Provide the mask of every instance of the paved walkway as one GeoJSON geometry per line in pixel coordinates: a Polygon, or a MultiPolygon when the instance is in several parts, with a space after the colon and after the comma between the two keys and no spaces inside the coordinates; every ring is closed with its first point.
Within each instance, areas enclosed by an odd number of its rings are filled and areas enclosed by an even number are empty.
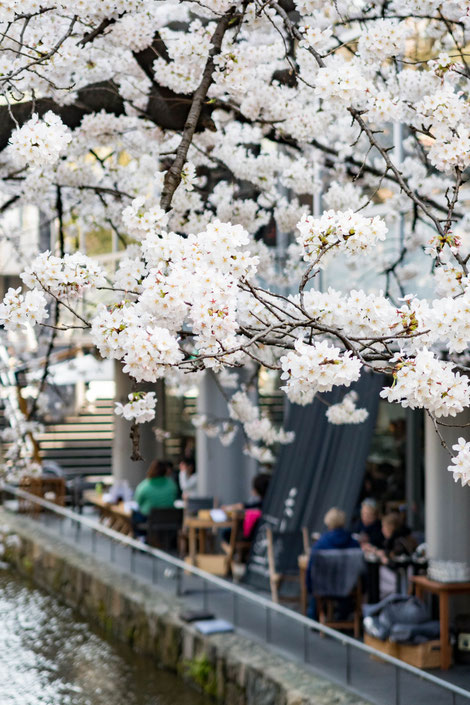
{"type": "MultiPolygon", "coordinates": [[[[218,617],[227,619],[236,625],[236,629],[247,636],[269,644],[277,651],[335,682],[347,687],[377,705],[470,705],[470,700],[443,690],[401,670],[397,681],[396,669],[390,665],[372,658],[366,653],[350,648],[348,654],[345,644],[307,629],[301,624],[273,612],[264,610],[257,604],[240,596],[234,597],[232,592],[207,584],[196,576],[175,570],[146,554],[131,550],[128,546],[112,540],[83,526],[78,530],[69,519],[62,519],[48,513],[40,514],[39,520],[51,528],[64,540],[69,541],[83,551],[92,553],[104,561],[111,562],[114,566],[139,578],[157,585],[164,592],[181,595],[188,609],[208,609],[218,617]],[[399,696],[397,700],[397,685],[399,696]]],[[[435,671],[431,673],[469,691],[470,697],[470,666],[459,665],[447,672],[435,671]]]]}

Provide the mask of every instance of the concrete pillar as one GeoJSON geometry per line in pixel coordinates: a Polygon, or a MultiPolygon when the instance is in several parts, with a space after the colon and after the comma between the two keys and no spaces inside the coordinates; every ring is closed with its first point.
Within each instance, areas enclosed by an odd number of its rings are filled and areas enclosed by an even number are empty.
{"type": "MultiPolygon", "coordinates": [[[[431,559],[470,562],[470,543],[468,539],[470,535],[470,487],[464,487],[454,482],[452,474],[446,470],[450,462],[449,452],[442,446],[431,421],[426,414],[425,429],[425,529],[428,554],[431,559]]],[[[440,430],[450,449],[460,436],[468,437],[468,429],[451,428],[440,426],[440,430]]],[[[464,424],[470,421],[470,410],[467,410],[454,419],[445,419],[446,423],[464,424]]]]}
{"type": "MultiPolygon", "coordinates": [[[[151,422],[140,425],[140,451],[144,461],[132,461],[130,457],[132,450],[132,443],[129,435],[132,424],[121,416],[114,415],[114,431],[112,461],[113,475],[115,483],[126,481],[134,489],[145,476],[149,464],[156,458],[163,459],[163,443],[157,442],[153,428],[164,426],[164,383],[160,380],[155,384],[139,385],[139,389],[156,392],[157,399],[156,418],[151,422]]],[[[116,360],[114,364],[115,394],[115,401],[126,403],[128,394],[132,391],[132,381],[130,377],[122,372],[122,364],[116,360]]]]}
{"type": "MultiPolygon", "coordinates": [[[[224,447],[217,438],[208,438],[203,431],[198,429],[196,436],[196,456],[198,483],[198,495],[203,496],[214,496],[220,504],[227,504],[248,500],[250,493],[251,482],[257,471],[257,464],[255,460],[243,454],[244,438],[239,430],[231,446],[224,447]]],[[[206,373],[200,384],[197,407],[198,414],[204,414],[210,419],[227,419],[229,416],[226,402],[211,374],[206,373]]]]}

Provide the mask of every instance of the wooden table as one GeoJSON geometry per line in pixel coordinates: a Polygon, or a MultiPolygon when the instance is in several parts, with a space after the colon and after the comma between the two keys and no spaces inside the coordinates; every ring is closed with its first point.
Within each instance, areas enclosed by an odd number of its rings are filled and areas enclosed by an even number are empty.
{"type": "Polygon", "coordinates": [[[183,527],[188,531],[189,554],[185,560],[190,564],[217,575],[226,576],[229,571],[233,554],[233,550],[236,542],[239,518],[238,516],[231,518],[221,522],[215,522],[210,518],[204,518],[187,516],[184,521],[183,527]],[[210,554],[206,553],[206,538],[207,532],[216,529],[223,529],[230,528],[231,530],[230,552],[222,554],[210,554]],[[198,544],[199,542],[199,552],[197,552],[198,544]]]}
{"type": "Polygon", "coordinates": [[[439,599],[440,642],[440,663],[441,669],[445,670],[449,669],[451,662],[451,647],[449,639],[449,596],[459,594],[470,594],[470,582],[463,582],[445,583],[432,580],[424,576],[412,576],[411,581],[415,588],[415,593],[418,598],[422,599],[425,592],[437,595],[439,599]]]}
{"type": "Polygon", "coordinates": [[[305,554],[301,554],[298,558],[299,575],[300,587],[300,602],[301,606],[302,614],[307,615],[308,605],[308,595],[307,591],[306,578],[309,559],[309,555],[305,554]]]}
{"type": "Polygon", "coordinates": [[[92,490],[86,490],[84,494],[85,499],[99,509],[100,513],[100,521],[106,524],[109,528],[129,536],[133,534],[131,517],[133,513],[127,509],[122,501],[116,504],[111,504],[104,501],[102,494],[92,490]]]}

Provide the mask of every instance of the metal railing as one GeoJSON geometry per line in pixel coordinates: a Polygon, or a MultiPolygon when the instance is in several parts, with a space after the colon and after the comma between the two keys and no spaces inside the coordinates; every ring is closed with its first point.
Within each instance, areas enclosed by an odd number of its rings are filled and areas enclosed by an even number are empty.
{"type": "MultiPolygon", "coordinates": [[[[151,567],[145,576],[154,583],[158,582],[158,564],[162,563],[164,567],[159,576],[167,578],[166,588],[173,579],[173,593],[184,601],[189,596],[192,608],[197,597],[202,597],[202,608],[221,611],[218,616],[228,617],[234,626],[260,641],[302,662],[324,677],[341,685],[357,694],[380,704],[406,705],[422,703],[426,705],[459,705],[470,700],[469,691],[375,649],[355,639],[319,623],[248,589],[208,573],[159,549],[151,547],[105,526],[99,521],[67,509],[8,484],[3,484],[3,492],[36,504],[59,517],[70,520],[72,531],[69,536],[75,544],[83,545],[86,540],[83,530],[88,529],[90,533],[87,549],[96,554],[98,537],[109,539],[109,560],[114,564],[117,560],[117,546],[130,548],[129,569],[139,578],[135,557],[142,554],[151,559],[151,567]],[[321,663],[320,652],[326,650],[327,640],[322,639],[313,644],[311,639],[329,636],[344,652],[343,665],[335,652],[335,668],[332,668],[330,653],[326,654],[327,663],[321,663]],[[275,637],[275,618],[284,620],[290,627],[291,642],[295,643],[295,648],[284,641],[288,630],[283,627],[284,640],[275,637]],[[429,689],[418,699],[413,693],[416,683],[410,677],[429,689]],[[355,671],[361,677],[367,664],[365,682],[355,683],[355,671]],[[229,598],[229,604],[218,601],[214,595],[218,592],[229,598]],[[241,605],[252,609],[244,619],[241,605]],[[195,590],[194,579],[198,581],[203,590],[195,590]],[[429,688],[438,696],[440,700],[433,700],[429,688]],[[312,656],[314,646],[318,648],[315,661],[312,656]],[[358,663],[361,657],[367,657],[367,662],[358,663]],[[191,585],[185,585],[189,579],[194,581],[191,585]],[[366,681],[372,675],[372,682],[366,681]]],[[[64,521],[58,523],[59,534],[65,539],[64,521]]],[[[42,517],[47,521],[45,512],[42,517]]]]}

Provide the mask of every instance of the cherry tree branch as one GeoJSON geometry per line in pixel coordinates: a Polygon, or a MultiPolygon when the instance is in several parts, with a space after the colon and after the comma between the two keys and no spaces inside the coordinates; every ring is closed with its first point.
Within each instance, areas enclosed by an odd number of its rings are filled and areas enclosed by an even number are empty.
{"type": "Polygon", "coordinates": [[[214,61],[215,56],[220,53],[223,39],[234,13],[233,9],[218,20],[215,31],[211,39],[211,47],[201,81],[193,96],[191,107],[183,131],[183,135],[174,160],[165,175],[160,205],[166,212],[170,209],[173,196],[181,181],[181,175],[187,156],[188,151],[192,141],[206,96],[213,79],[214,61]]]}

